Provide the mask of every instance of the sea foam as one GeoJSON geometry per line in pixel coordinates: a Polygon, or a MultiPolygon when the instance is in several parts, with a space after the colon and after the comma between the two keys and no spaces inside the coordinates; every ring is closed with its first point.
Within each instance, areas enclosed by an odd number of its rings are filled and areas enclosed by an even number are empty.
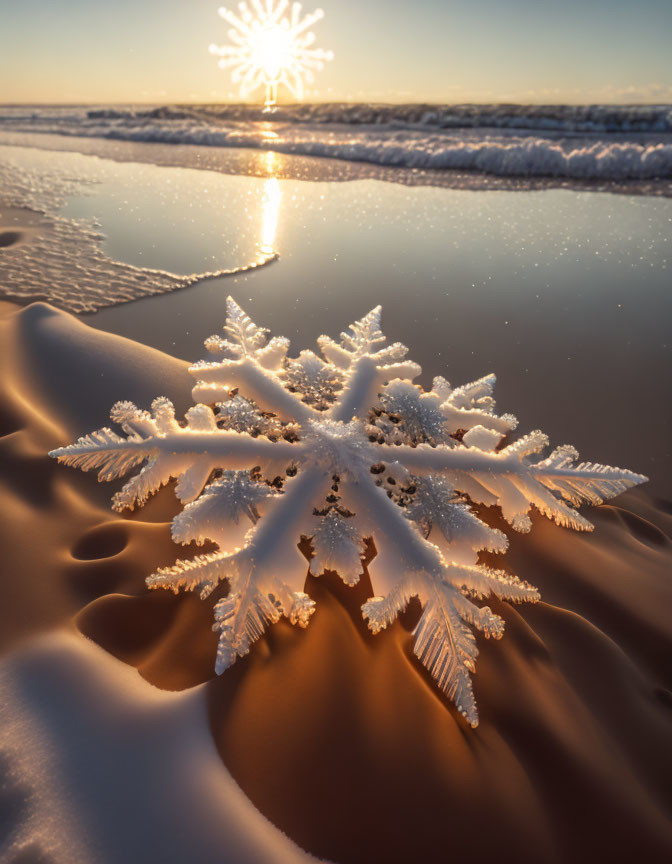
{"type": "Polygon", "coordinates": [[[508,177],[544,177],[609,181],[666,179],[672,177],[672,106],[503,106],[464,106],[328,104],[280,107],[271,115],[252,105],[198,106],[43,108],[0,108],[0,131],[35,132],[139,142],[267,149],[282,153],[363,162],[384,166],[428,170],[458,170],[508,177]]]}

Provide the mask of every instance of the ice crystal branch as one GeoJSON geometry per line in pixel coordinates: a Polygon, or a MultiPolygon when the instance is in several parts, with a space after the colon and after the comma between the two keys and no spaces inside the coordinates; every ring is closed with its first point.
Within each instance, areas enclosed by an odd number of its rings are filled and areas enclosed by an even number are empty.
{"type": "Polygon", "coordinates": [[[211,359],[192,365],[194,405],[180,423],[169,400],[157,398],[148,413],[127,402],[116,403],[111,416],[123,434],[106,427],[50,454],[69,466],[98,471],[100,480],[115,480],[142,466],[113,497],[114,509],[134,508],[173,478],[184,509],[172,522],[172,537],[179,544],[213,542],[217,550],[161,569],[147,579],[148,587],[198,591],[205,598],[223,583],[229,588],[216,597],[214,629],[220,634],[215,670],[219,673],[246,654],[268,625],[283,616],[305,628],[315,607],[304,590],[306,563],[297,545],[303,536],[311,541],[310,573],[336,571],[348,586],[360,580],[368,539],[377,551],[368,568],[375,594],[361,609],[373,634],[389,626],[413,596],[420,599],[422,613],[414,632],[414,652],[472,726],[479,722],[471,679],[478,651],[473,629],[498,640],[503,634],[504,620],[477,602],[492,596],[511,602],[535,602],[538,590],[508,573],[479,563],[479,551],[503,553],[509,544],[505,535],[479,519],[472,505],[496,506],[515,531],[530,531],[532,507],[563,526],[586,531],[593,527],[575,508],[582,503],[597,504],[647,479],[629,471],[579,460],[573,447],[561,446],[544,457],[548,437],[537,430],[503,446],[503,438],[517,426],[513,415],[495,413],[493,374],[454,390],[443,377],[436,377],[429,393],[414,383],[421,368],[406,359],[407,349],[400,343],[388,345],[381,329],[381,310],[378,306],[334,340],[322,335],[318,341],[324,360],[308,350],[290,359],[287,339],[271,338],[229,297],[224,337],[212,336],[205,343],[211,359]]]}

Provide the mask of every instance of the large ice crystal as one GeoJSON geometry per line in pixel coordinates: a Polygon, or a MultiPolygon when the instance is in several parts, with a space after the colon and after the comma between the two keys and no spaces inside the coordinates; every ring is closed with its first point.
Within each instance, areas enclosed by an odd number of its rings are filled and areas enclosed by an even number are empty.
{"type": "Polygon", "coordinates": [[[361,608],[373,634],[390,624],[413,596],[420,599],[422,613],[414,632],[414,652],[471,725],[479,723],[471,679],[478,651],[472,627],[489,637],[501,638],[503,618],[475,602],[491,595],[514,602],[539,600],[537,589],[506,572],[479,564],[478,551],[505,552],[507,536],[484,523],[473,511],[473,504],[496,506],[515,531],[529,531],[532,506],[562,526],[588,531],[593,526],[574,508],[582,502],[597,504],[647,479],[629,471],[593,463],[576,463],[577,451],[566,445],[543,457],[548,438],[538,430],[503,445],[504,437],[517,426],[514,416],[495,414],[493,374],[454,390],[444,378],[435,378],[430,393],[413,383],[421,368],[406,359],[407,349],[401,343],[387,344],[380,328],[379,306],[334,340],[324,336],[317,340],[325,360],[306,350],[296,359],[288,358],[289,341],[269,336],[229,297],[224,338],[213,336],[205,344],[213,359],[192,365],[194,405],[178,423],[171,402],[163,397],[154,401],[150,414],[125,401],[113,406],[112,417],[124,434],[104,428],[52,453],[60,462],[87,470],[98,469],[100,480],[113,480],[143,465],[112,499],[117,511],[140,505],[171,478],[184,509],[172,522],[175,542],[214,542],[216,550],[159,570],[146,580],[150,588],[198,590],[203,598],[216,591],[214,630],[220,631],[216,670],[219,674],[247,651],[268,625],[283,616],[305,628],[315,605],[304,591],[306,560],[299,548],[301,538],[310,538],[312,574],[334,569],[349,586],[360,580],[368,538],[377,552],[367,567],[375,593],[361,608]]]}

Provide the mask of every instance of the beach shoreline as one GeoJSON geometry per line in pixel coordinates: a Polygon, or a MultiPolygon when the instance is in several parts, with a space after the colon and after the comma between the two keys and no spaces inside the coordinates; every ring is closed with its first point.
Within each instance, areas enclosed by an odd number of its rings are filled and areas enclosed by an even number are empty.
{"type": "Polygon", "coordinates": [[[564,189],[626,195],[672,197],[672,179],[629,180],[543,176],[500,176],[475,170],[433,169],[377,165],[366,161],[294,154],[282,152],[277,163],[269,167],[268,155],[274,152],[271,141],[266,149],[141,141],[133,141],[38,132],[9,132],[0,125],[0,146],[36,148],[56,152],[74,152],[120,162],[134,162],[170,167],[187,168],[263,178],[270,177],[318,182],[348,182],[371,179],[414,187],[431,186],[437,188],[492,191],[536,191],[548,189],[564,189]]]}

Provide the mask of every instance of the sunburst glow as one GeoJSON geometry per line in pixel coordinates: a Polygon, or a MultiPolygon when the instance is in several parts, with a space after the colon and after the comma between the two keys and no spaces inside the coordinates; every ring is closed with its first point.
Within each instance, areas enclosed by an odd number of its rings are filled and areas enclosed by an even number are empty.
{"type": "Polygon", "coordinates": [[[230,68],[233,82],[237,84],[242,98],[246,98],[260,88],[265,88],[265,105],[270,108],[277,103],[278,86],[284,85],[296,99],[303,99],[305,81],[312,84],[315,72],[323,69],[325,62],[333,59],[333,52],[313,47],[316,39],[310,28],[325,16],[321,8],[303,16],[300,2],[289,4],[288,0],[251,0],[250,5],[246,2],[239,3],[238,15],[223,7],[219,9],[219,15],[232,26],[227,35],[232,44],[221,46],[210,44],[210,52],[220,58],[219,65],[222,69],[230,68]]]}

